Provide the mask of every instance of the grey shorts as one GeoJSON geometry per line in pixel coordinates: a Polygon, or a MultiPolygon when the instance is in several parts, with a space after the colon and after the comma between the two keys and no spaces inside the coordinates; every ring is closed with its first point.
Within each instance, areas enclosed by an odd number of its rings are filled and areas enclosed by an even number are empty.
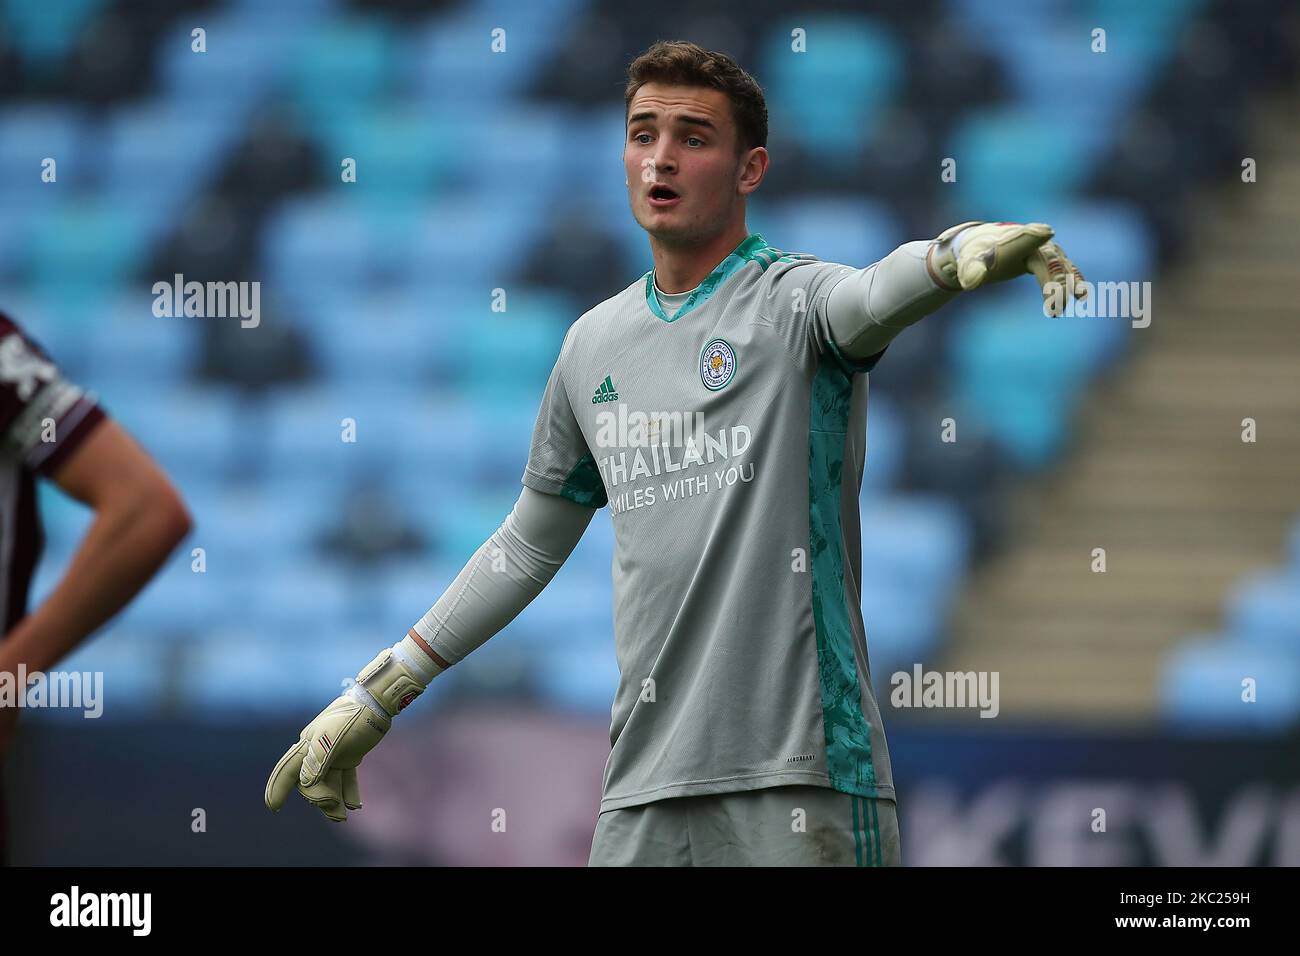
{"type": "Polygon", "coordinates": [[[786,785],[755,790],[663,799],[646,804],[603,812],[598,816],[588,866],[884,866],[901,864],[899,832],[895,802],[891,799],[862,798],[816,785],[786,785]]]}

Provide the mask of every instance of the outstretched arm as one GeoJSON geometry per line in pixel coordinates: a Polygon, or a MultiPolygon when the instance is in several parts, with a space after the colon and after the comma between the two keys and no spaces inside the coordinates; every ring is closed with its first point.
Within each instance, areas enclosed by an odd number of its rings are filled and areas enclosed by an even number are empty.
{"type": "Polygon", "coordinates": [[[958,292],[937,285],[927,266],[927,256],[932,242],[914,241],[901,245],[884,258],[865,269],[855,271],[834,286],[827,300],[827,317],[835,343],[845,355],[854,360],[866,359],[882,351],[901,331],[951,300],[958,292]]]}

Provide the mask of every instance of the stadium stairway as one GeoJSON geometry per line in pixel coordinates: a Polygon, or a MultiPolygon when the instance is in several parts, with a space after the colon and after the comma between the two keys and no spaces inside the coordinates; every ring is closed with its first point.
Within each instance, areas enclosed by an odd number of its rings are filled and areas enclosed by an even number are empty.
{"type": "Polygon", "coordinates": [[[1003,718],[1065,718],[1095,722],[1156,720],[1161,667],[1169,650],[1190,634],[1216,630],[1227,593],[1241,574],[1277,564],[1291,518],[1300,507],[1300,344],[1294,295],[1300,215],[1300,128],[1289,119],[1300,114],[1300,89],[1263,108],[1252,154],[1259,164],[1258,183],[1242,184],[1237,170],[1223,190],[1205,199],[1182,266],[1154,283],[1151,325],[1135,332],[1134,354],[1081,410],[1074,446],[1049,477],[1034,480],[1019,494],[1007,550],[974,573],[954,607],[947,653],[927,666],[948,670],[998,670],[1003,718]],[[1242,442],[1243,418],[1257,422],[1256,443],[1242,442]],[[1105,548],[1106,573],[1093,572],[1093,548],[1105,548]]]}

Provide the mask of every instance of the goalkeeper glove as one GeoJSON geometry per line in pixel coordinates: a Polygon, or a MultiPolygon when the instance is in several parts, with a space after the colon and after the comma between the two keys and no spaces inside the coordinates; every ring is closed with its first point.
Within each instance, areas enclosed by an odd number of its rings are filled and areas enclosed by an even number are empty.
{"type": "Polygon", "coordinates": [[[1083,299],[1087,291],[1081,272],[1052,239],[1055,230],[1043,223],[990,223],[975,221],[956,225],[942,232],[931,245],[928,260],[931,275],[939,286],[955,291],[974,289],[987,284],[1006,280],[1031,272],[1041,285],[1049,315],[1058,315],[1063,309],[1066,294],[1083,299]]]}
{"type": "Polygon", "coordinates": [[[442,670],[409,635],[393,647],[383,651],[361,671],[353,684],[303,729],[299,741],[285,753],[271,773],[263,797],[268,808],[278,812],[294,788],[333,821],[345,822],[348,810],[360,809],[361,802],[356,769],[364,756],[384,737],[391,725],[391,719],[415,699],[442,670]]]}

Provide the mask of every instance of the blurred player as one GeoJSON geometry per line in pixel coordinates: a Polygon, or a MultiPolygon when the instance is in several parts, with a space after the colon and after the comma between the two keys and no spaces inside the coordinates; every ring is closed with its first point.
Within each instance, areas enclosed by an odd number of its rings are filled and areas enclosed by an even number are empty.
{"type": "MultiPolygon", "coordinates": [[[[0,604],[4,635],[0,642],[0,672],[12,680],[48,670],[125,605],[145,585],[192,525],[180,496],[154,461],[80,388],[66,380],[37,344],[9,317],[0,312],[0,604]],[[52,481],[69,495],[94,509],[95,517],[58,584],[36,610],[27,615],[28,590],[43,544],[36,499],[36,478],[52,481]]],[[[20,708],[0,705],[0,760],[12,741],[20,708]]],[[[0,863],[5,860],[4,794],[0,791],[0,863]]]]}
{"type": "Polygon", "coordinates": [[[759,85],[726,56],[676,41],[654,45],[629,68],[624,159],[632,215],[648,235],[655,268],[580,317],[568,330],[544,395],[518,500],[512,512],[409,635],[364,667],[356,683],[310,723],[270,776],[264,799],[277,810],[295,787],[334,821],[361,805],[355,767],[403,709],[437,676],[503,627],[540,592],[575,546],[596,508],[610,505],[616,539],[614,566],[615,645],[621,680],[613,705],[610,754],[591,854],[591,864],[726,865],[886,865],[900,862],[896,798],[882,723],[870,678],[860,599],[859,495],[865,454],[866,378],[896,334],[966,289],[1032,272],[1055,298],[1078,275],[1042,224],[962,223],[931,241],[908,242],[871,267],[859,269],[777,249],[745,225],[746,200],[767,173],[767,111],[759,85]]]}

